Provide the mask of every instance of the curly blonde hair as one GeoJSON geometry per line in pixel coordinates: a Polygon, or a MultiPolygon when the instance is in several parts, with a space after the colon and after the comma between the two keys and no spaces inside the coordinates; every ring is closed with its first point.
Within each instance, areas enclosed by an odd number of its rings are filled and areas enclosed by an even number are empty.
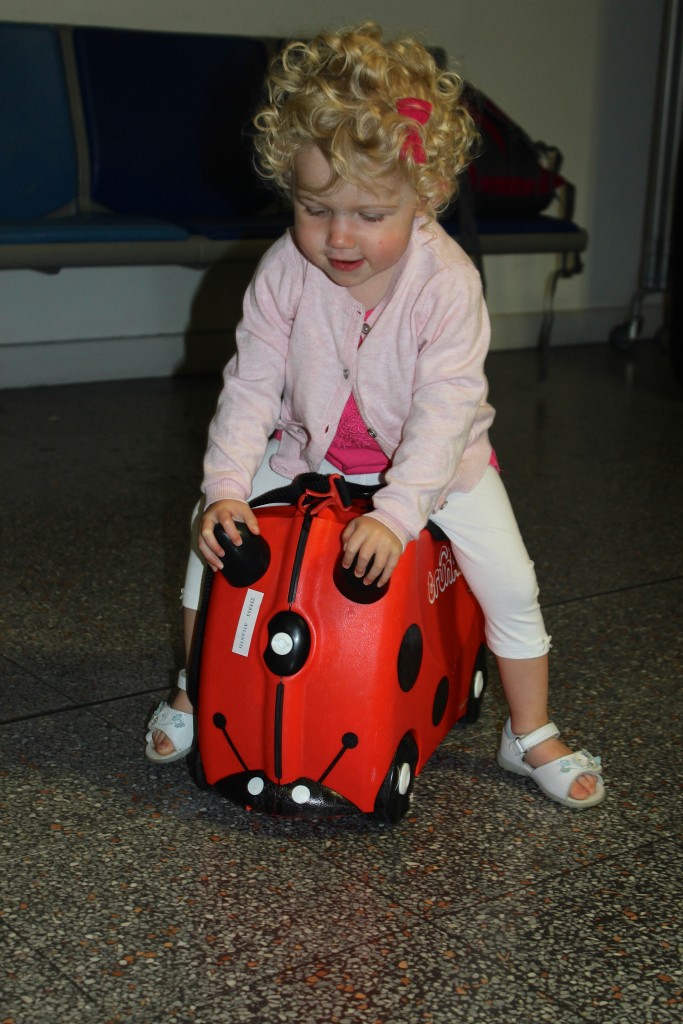
{"type": "Polygon", "coordinates": [[[259,173],[289,198],[292,194],[294,158],[305,146],[316,145],[330,164],[331,175],[322,192],[330,191],[341,181],[363,186],[397,172],[404,176],[424,202],[425,213],[432,218],[444,211],[457,191],[457,178],[474,154],[478,136],[472,117],[460,100],[464,83],[456,73],[439,70],[427,49],[411,38],[383,41],[381,28],[371,21],[339,33],[323,33],[309,42],[292,42],[273,60],[266,82],[268,101],[254,117],[256,161],[259,173]],[[408,97],[428,101],[433,108],[425,126],[397,112],[397,100],[408,97]],[[406,138],[418,139],[422,146],[406,145],[406,138]]]}

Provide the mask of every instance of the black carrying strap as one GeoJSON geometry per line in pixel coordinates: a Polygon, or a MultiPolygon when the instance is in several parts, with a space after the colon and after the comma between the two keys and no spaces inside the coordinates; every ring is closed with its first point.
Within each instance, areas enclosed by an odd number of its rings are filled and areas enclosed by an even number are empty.
{"type": "Polygon", "coordinates": [[[482,283],[482,290],[486,292],[486,281],[484,271],[480,236],[475,211],[475,202],[472,187],[468,175],[465,173],[460,175],[456,211],[458,219],[459,239],[461,246],[470,257],[479,272],[482,283]]]}
{"type": "Polygon", "coordinates": [[[249,503],[252,508],[275,504],[298,504],[303,495],[309,494],[314,504],[316,498],[322,499],[336,492],[342,507],[349,508],[354,498],[369,498],[379,489],[380,485],[370,486],[349,482],[342,476],[322,474],[312,472],[301,474],[294,478],[291,483],[280,488],[276,488],[254,498],[249,503]]]}

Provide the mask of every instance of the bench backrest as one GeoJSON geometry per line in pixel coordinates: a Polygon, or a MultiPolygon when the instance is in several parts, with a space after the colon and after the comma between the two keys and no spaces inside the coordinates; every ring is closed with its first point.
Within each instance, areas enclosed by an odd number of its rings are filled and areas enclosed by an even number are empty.
{"type": "Polygon", "coordinates": [[[95,202],[122,213],[179,218],[227,218],[250,213],[264,206],[270,197],[254,174],[246,131],[260,95],[269,56],[267,44],[259,39],[88,28],[79,28],[72,32],[90,155],[91,195],[95,202]]]}
{"type": "Polygon", "coordinates": [[[22,219],[39,218],[75,202],[78,189],[77,159],[61,50],[57,31],[49,26],[0,23],[0,219],[22,219]]]}

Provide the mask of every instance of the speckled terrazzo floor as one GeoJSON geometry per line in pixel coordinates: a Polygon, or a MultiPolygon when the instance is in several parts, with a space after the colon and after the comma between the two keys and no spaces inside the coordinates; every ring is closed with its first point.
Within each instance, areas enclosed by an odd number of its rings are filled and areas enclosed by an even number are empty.
{"type": "Polygon", "coordinates": [[[177,598],[184,563],[186,522],[194,498],[206,427],[216,395],[214,379],[129,382],[0,393],[2,567],[0,622],[1,724],[0,1023],[253,1024],[493,1024],[519,1019],[534,1024],[667,1024],[681,1019],[683,988],[680,957],[683,844],[681,834],[683,615],[683,397],[657,344],[642,342],[627,356],[601,346],[553,351],[549,382],[538,383],[533,353],[494,353],[489,365],[493,401],[500,412],[494,440],[541,583],[546,619],[553,636],[553,714],[571,740],[603,754],[609,798],[598,810],[578,815],[547,802],[528,782],[501,774],[493,758],[505,710],[494,673],[479,723],[451,734],[417,781],[411,813],[393,830],[367,820],[309,824],[254,817],[192,786],[183,762],[161,768],[148,764],[142,754],[145,717],[168,685],[181,653],[177,598]]]}

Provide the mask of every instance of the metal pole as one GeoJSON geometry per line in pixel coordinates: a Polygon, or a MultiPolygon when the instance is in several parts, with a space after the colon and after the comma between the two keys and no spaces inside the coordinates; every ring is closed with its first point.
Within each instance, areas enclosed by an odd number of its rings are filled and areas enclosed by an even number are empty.
{"type": "Polygon", "coordinates": [[[676,163],[680,142],[683,96],[682,52],[683,46],[683,14],[681,0],[668,0],[664,12],[661,48],[661,59],[649,181],[642,256],[641,285],[645,291],[665,291],[668,285],[676,163]]]}

